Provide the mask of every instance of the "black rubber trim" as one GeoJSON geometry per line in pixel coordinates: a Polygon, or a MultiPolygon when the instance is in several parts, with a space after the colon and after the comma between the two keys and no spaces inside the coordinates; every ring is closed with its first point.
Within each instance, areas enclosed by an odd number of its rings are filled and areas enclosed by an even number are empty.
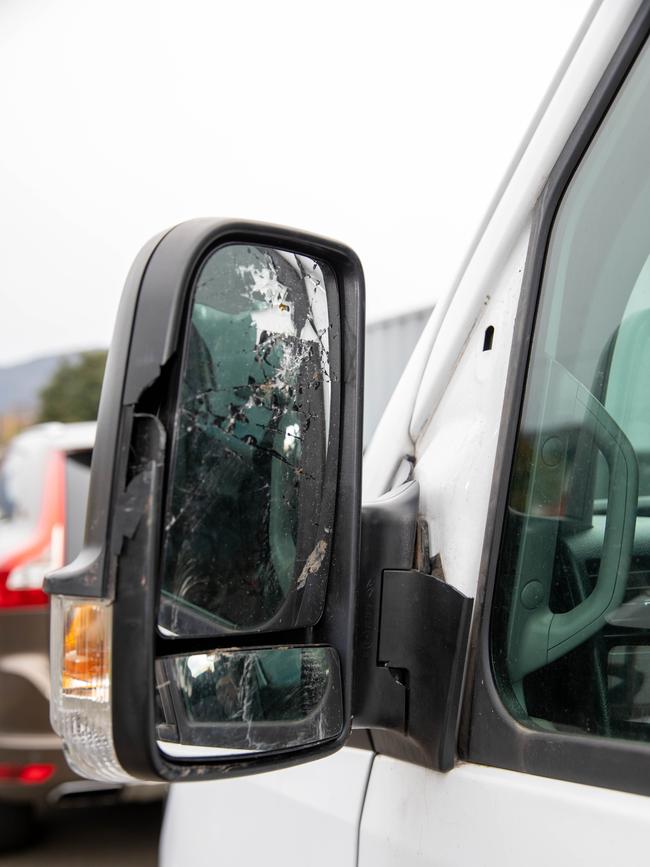
{"type": "Polygon", "coordinates": [[[346,747],[366,750],[370,751],[374,751],[373,744],[370,731],[366,729],[352,729],[345,745],[346,747]]]}
{"type": "Polygon", "coordinates": [[[459,754],[468,761],[568,781],[642,794],[650,794],[650,744],[583,735],[535,731],[524,727],[509,715],[497,691],[491,665],[489,638],[490,620],[511,469],[527,374],[531,344],[548,244],[559,204],[575,171],[646,40],[650,29],[650,0],[646,0],[640,8],[581,117],[550,176],[536,209],[516,323],[489,508],[476,606],[482,613],[475,619],[471,639],[470,662],[459,743],[459,754]]]}

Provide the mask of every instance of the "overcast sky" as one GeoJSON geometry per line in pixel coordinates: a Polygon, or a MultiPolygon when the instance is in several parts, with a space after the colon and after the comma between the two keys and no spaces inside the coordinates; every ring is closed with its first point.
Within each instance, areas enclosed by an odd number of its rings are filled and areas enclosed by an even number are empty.
{"type": "Polygon", "coordinates": [[[590,4],[588,0],[484,0],[403,2],[199,0],[3,0],[0,9],[0,232],[0,366],[62,350],[107,345],[125,273],[141,244],[161,229],[195,216],[236,216],[282,223],[337,237],[357,249],[366,270],[369,320],[431,304],[453,277],[476,228],[538,104],[590,4]]]}

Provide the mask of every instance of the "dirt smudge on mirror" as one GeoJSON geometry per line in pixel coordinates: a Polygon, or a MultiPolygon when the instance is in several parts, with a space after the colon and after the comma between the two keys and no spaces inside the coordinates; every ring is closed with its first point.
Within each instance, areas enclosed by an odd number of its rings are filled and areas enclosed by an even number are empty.
{"type": "Polygon", "coordinates": [[[336,281],[329,267],[308,257],[265,247],[231,243],[208,256],[197,277],[189,317],[174,429],[163,540],[163,571],[158,623],[165,636],[192,636],[295,626],[300,622],[300,604],[310,582],[320,580],[327,567],[331,518],[322,507],[330,433],[333,383],[330,308],[336,296],[336,281]]]}

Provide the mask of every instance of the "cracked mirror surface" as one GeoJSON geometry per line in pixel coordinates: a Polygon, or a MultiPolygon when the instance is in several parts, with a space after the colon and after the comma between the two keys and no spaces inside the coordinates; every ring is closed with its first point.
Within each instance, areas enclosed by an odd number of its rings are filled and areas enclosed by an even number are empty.
{"type": "Polygon", "coordinates": [[[303,746],[338,736],[343,726],[340,676],[337,652],[332,647],[283,647],[266,649],[222,650],[166,657],[156,662],[157,743],[162,752],[171,757],[180,758],[223,756],[303,746]]]}
{"type": "Polygon", "coordinates": [[[290,252],[246,244],[228,244],[209,255],[198,273],[193,292],[176,410],[163,539],[163,564],[158,625],[163,636],[178,637],[283,629],[316,622],[321,612],[328,565],[333,506],[324,494],[331,447],[338,344],[330,319],[337,304],[336,280],[327,264],[290,252]]]}

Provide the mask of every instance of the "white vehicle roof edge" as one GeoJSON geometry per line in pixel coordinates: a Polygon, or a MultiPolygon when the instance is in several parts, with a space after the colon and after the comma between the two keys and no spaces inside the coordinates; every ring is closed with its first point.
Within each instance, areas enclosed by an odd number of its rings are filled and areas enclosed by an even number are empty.
{"type": "Polygon", "coordinates": [[[401,457],[414,454],[414,444],[433,414],[489,293],[490,281],[503,265],[531,215],[534,206],[551,171],[612,56],[643,0],[598,0],[592,4],[572,41],[494,195],[455,278],[447,291],[441,295],[379,424],[364,458],[363,501],[375,499],[388,490],[401,457]],[[447,324],[439,340],[443,321],[447,324]]]}
{"type": "Polygon", "coordinates": [[[36,443],[39,447],[45,445],[51,448],[66,451],[72,451],[80,449],[91,449],[94,445],[97,424],[94,420],[84,422],[50,422],[38,423],[17,433],[12,442],[36,443]]]}
{"type": "Polygon", "coordinates": [[[604,0],[591,8],[556,75],[499,189],[498,199],[493,202],[482,231],[465,263],[460,275],[445,298],[446,316],[453,320],[433,345],[416,399],[410,426],[410,437],[414,443],[434,413],[465,344],[481,311],[490,294],[490,285],[502,268],[526,223],[530,221],[531,213],[552,170],[613,55],[643,0],[604,0]]]}

